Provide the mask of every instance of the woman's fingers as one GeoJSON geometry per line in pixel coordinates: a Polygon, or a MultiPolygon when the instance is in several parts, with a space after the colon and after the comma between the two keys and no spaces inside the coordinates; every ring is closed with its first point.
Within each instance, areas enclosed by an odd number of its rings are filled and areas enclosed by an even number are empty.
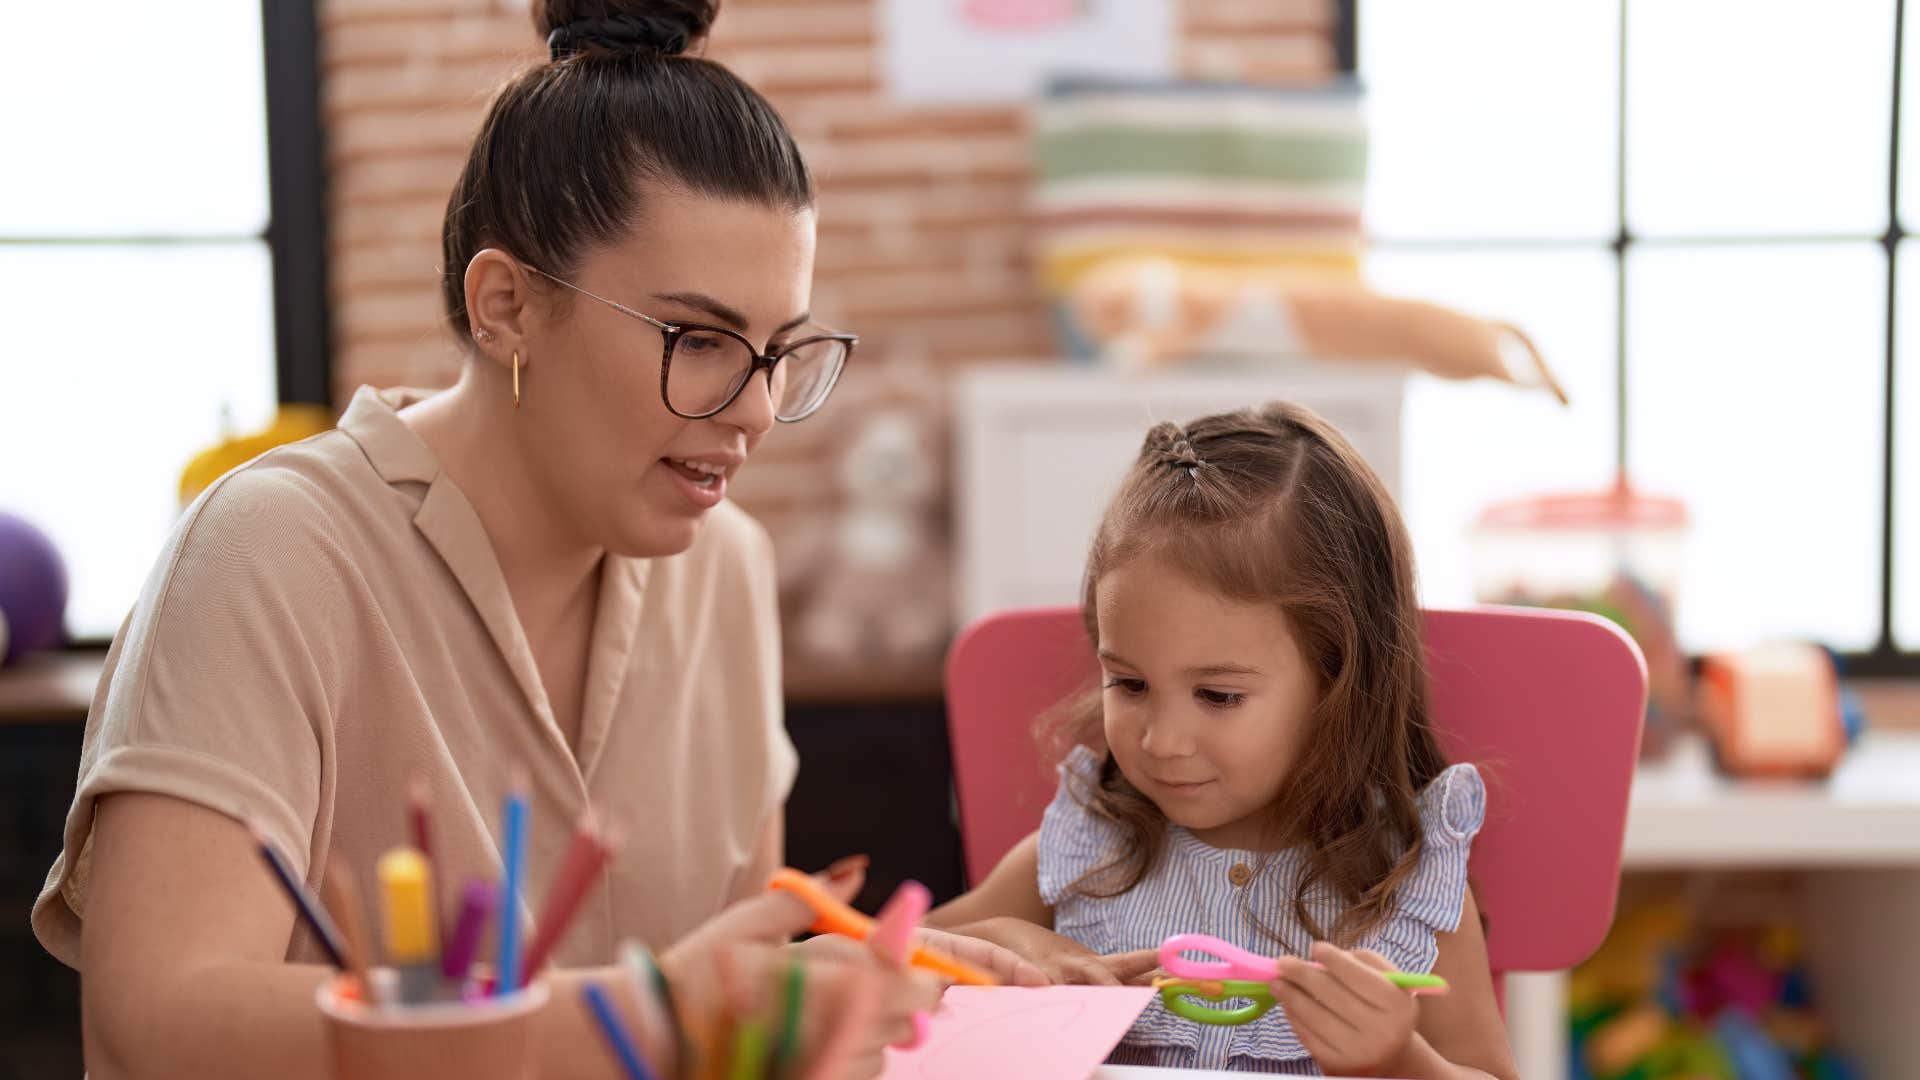
{"type": "MultiPolygon", "coordinates": [[[[709,943],[731,942],[741,943],[783,944],[812,926],[818,915],[795,894],[784,890],[771,890],[731,905],[692,931],[680,944],[702,947],[709,943]]],[[[816,878],[831,894],[845,901],[856,895],[863,884],[867,856],[857,855],[838,860],[816,878]]]]}
{"type": "Polygon", "coordinates": [[[825,1032],[805,1074],[809,1080],[845,1080],[848,1076],[877,1076],[877,1070],[870,1072],[854,1072],[856,1063],[865,1061],[870,1054],[878,1060],[879,1052],[869,1045],[868,1032],[874,1027],[882,980],[879,973],[870,969],[850,968],[844,972],[839,994],[824,995],[830,1004],[825,1032]]]}
{"type": "Polygon", "coordinates": [[[869,857],[863,854],[855,854],[837,859],[824,870],[814,876],[835,897],[845,903],[851,903],[865,883],[865,874],[870,862],[869,857]]]}
{"type": "Polygon", "coordinates": [[[922,927],[918,933],[918,943],[932,951],[984,971],[1005,985],[1026,986],[1046,986],[1051,981],[1040,968],[1007,948],[984,939],[922,927]]]}

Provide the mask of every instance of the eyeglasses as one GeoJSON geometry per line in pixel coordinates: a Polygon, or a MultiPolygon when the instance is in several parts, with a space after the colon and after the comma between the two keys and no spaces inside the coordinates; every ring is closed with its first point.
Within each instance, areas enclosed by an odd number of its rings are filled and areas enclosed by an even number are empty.
{"type": "Polygon", "coordinates": [[[757,372],[765,369],[776,420],[789,424],[807,418],[824,406],[859,338],[855,335],[828,334],[805,337],[762,353],[738,333],[724,328],[690,323],[668,323],[601,296],[525,263],[536,274],[659,329],[664,340],[661,368],[661,395],[670,412],[685,419],[706,419],[721,413],[735,401],[757,372]]]}

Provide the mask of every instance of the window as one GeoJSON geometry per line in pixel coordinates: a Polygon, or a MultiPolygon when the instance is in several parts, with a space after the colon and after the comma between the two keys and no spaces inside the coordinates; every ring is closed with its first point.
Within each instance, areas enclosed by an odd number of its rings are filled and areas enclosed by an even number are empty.
{"type": "Polygon", "coordinates": [[[110,637],[125,616],[176,517],[178,477],[190,458],[223,436],[265,426],[278,400],[324,400],[326,377],[320,280],[318,140],[311,9],[267,0],[211,0],[191,7],[117,0],[88,8],[88,23],[111,33],[71,33],[30,4],[0,8],[0,140],[9,162],[0,172],[0,295],[5,295],[10,334],[0,364],[0,509],[24,516],[49,533],[66,560],[71,582],[68,633],[81,640],[110,637]]]}
{"type": "Polygon", "coordinates": [[[1497,499],[1606,486],[1622,466],[1640,489],[1685,498],[1694,521],[1679,611],[1681,639],[1695,651],[1781,637],[1814,638],[1852,655],[1855,671],[1920,671],[1920,547],[1908,541],[1909,567],[1888,540],[1920,531],[1920,448],[1896,435],[1920,417],[1920,347],[1902,315],[1916,311],[1901,216],[1920,210],[1920,183],[1899,170],[1899,129],[1913,130],[1920,101],[1899,77],[1904,0],[1794,8],[1729,0],[1541,6],[1521,0],[1364,0],[1357,8],[1358,73],[1367,88],[1373,136],[1368,215],[1375,242],[1367,276],[1381,288],[1511,320],[1529,329],[1567,384],[1575,405],[1565,411],[1534,392],[1417,378],[1408,393],[1405,501],[1430,604],[1471,602],[1466,534],[1481,508],[1497,499]]]}

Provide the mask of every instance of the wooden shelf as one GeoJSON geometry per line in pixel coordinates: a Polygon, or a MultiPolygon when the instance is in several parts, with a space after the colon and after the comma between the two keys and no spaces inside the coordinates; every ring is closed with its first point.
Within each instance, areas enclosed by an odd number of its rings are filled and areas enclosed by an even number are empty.
{"type": "Polygon", "coordinates": [[[106,651],[77,650],[73,651],[30,654],[0,670],[0,725],[57,721],[85,720],[105,661],[106,651]]]}

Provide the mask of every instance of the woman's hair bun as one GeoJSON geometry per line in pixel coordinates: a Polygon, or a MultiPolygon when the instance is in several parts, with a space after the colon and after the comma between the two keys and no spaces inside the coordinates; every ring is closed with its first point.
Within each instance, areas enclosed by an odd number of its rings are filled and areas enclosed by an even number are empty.
{"type": "Polygon", "coordinates": [[[542,0],[534,5],[533,17],[536,30],[547,43],[554,59],[589,51],[616,53],[653,52],[668,56],[680,54],[709,33],[717,13],[719,0],[542,0]]]}

